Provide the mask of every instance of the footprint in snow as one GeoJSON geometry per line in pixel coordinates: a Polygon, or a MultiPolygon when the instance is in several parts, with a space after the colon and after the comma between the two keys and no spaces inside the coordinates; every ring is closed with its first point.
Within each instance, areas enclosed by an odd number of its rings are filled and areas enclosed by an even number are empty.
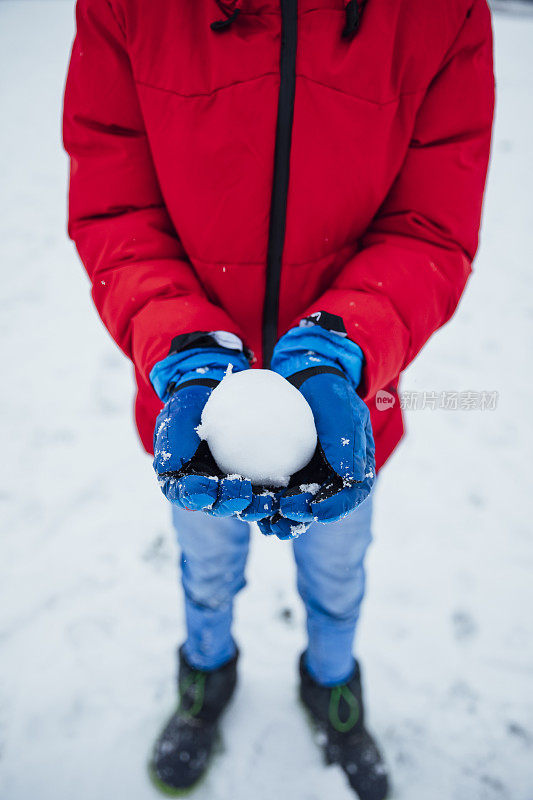
{"type": "Polygon", "coordinates": [[[465,642],[470,640],[475,637],[478,631],[478,626],[474,618],[470,614],[469,612],[458,609],[452,615],[452,622],[454,638],[458,641],[465,642]]]}

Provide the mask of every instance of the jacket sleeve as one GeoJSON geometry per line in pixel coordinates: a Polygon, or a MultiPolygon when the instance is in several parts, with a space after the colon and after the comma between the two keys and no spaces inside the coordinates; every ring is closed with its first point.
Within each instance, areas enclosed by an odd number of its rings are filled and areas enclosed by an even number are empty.
{"type": "Polygon", "coordinates": [[[196,331],[224,330],[240,335],[238,328],[222,309],[212,304],[205,295],[167,213],[156,175],[138,101],[123,27],[109,0],[77,0],[77,27],[65,92],[63,129],[65,147],[71,158],[69,209],[69,234],[74,241],[92,283],[92,297],[102,320],[121,349],[130,357],[146,381],[154,364],[168,354],[173,336],[196,331]]]}
{"type": "Polygon", "coordinates": [[[345,266],[332,285],[302,316],[323,310],[343,317],[348,334],[363,350],[365,357],[362,393],[365,398],[373,397],[377,390],[390,384],[415,356],[433,332],[445,323],[453,314],[466,283],[477,247],[484,187],[489,156],[494,99],[491,20],[485,0],[474,0],[455,39],[426,93],[418,113],[409,147],[401,171],[361,243],[361,248],[345,266]]]}

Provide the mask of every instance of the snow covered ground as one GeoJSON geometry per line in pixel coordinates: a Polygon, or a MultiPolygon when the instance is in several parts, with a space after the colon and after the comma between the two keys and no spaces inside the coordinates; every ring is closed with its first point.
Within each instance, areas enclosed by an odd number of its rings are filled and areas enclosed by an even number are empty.
{"type": "MultiPolygon", "coordinates": [[[[65,233],[66,161],[59,144],[61,91],[74,20],[71,0],[1,0],[0,5],[0,346],[2,455],[0,489],[0,799],[5,800],[148,800],[156,795],[145,775],[145,761],[155,734],[174,702],[174,648],[183,634],[174,545],[167,508],[135,437],[131,415],[132,371],[101,326],[90,304],[87,282],[65,233]]],[[[414,410],[407,413],[409,436],[384,472],[378,489],[375,541],[369,560],[369,589],[357,647],[365,667],[370,722],[387,752],[398,800],[533,800],[533,598],[531,353],[533,310],[531,286],[533,214],[533,18],[495,17],[498,110],[482,245],[475,274],[455,321],[437,335],[405,377],[404,391],[498,390],[497,410],[414,410]]],[[[225,724],[225,746],[197,794],[198,800],[348,800],[352,795],[338,770],[324,767],[296,699],[295,661],[304,639],[289,545],[254,535],[248,586],[238,602],[237,635],[243,651],[240,689],[225,724]]]]}

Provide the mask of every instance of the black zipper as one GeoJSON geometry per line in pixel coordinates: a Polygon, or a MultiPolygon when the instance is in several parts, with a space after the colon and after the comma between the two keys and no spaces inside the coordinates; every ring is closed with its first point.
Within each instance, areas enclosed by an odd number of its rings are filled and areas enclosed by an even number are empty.
{"type": "Polygon", "coordinates": [[[280,0],[281,12],[280,83],[276,131],[273,183],[271,203],[267,257],[265,296],[263,310],[262,342],[263,346],[263,368],[269,367],[277,336],[282,257],[285,239],[287,198],[289,179],[291,145],[296,77],[297,22],[298,0],[280,0]]]}

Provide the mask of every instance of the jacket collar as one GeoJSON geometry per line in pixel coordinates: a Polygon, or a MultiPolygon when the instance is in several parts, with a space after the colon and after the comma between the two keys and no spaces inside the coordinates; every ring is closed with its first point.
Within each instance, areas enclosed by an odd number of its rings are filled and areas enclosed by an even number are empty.
{"type": "MultiPolygon", "coordinates": [[[[240,11],[252,7],[258,0],[214,0],[221,11],[223,16],[212,24],[213,29],[218,30],[228,27],[232,24],[237,17],[240,11]]],[[[351,37],[358,31],[363,11],[366,4],[367,0],[342,0],[346,13],[346,22],[343,34],[346,37],[351,37]]]]}

